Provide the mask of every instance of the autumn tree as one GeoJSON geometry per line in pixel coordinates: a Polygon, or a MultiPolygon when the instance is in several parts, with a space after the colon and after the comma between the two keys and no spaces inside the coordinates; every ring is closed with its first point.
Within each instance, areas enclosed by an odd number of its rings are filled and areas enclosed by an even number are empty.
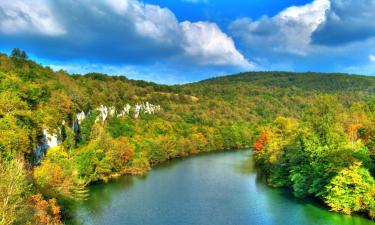
{"type": "Polygon", "coordinates": [[[331,181],[326,187],[328,194],[324,198],[326,203],[330,206],[333,211],[342,212],[346,214],[349,214],[357,212],[366,213],[373,218],[375,217],[375,181],[367,169],[362,167],[360,162],[356,162],[349,167],[345,168],[338,173],[331,181]]]}
{"type": "Polygon", "coordinates": [[[27,206],[26,199],[24,198],[25,194],[29,191],[29,188],[23,163],[19,159],[15,160],[7,161],[0,158],[0,225],[8,225],[15,224],[18,222],[24,222],[26,214],[27,206]]]}
{"type": "Polygon", "coordinates": [[[42,162],[40,166],[36,167],[34,171],[34,178],[36,185],[41,192],[46,196],[50,198],[54,198],[62,200],[65,205],[65,202],[81,200],[85,199],[87,191],[86,191],[84,182],[78,176],[77,170],[73,160],[72,160],[67,152],[61,147],[56,147],[48,150],[47,154],[45,158],[42,162]]]}
{"type": "Polygon", "coordinates": [[[35,224],[42,225],[62,225],[61,218],[61,210],[58,204],[57,203],[56,199],[53,198],[48,200],[45,200],[41,194],[36,194],[28,197],[28,199],[32,205],[31,210],[33,214],[32,220],[31,222],[35,224]]]}

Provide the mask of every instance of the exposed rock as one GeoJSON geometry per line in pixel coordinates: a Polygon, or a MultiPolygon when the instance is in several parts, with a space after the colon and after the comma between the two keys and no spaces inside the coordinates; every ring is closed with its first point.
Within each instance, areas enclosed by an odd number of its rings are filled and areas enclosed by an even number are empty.
{"type": "Polygon", "coordinates": [[[42,159],[45,155],[46,154],[48,149],[54,147],[61,145],[62,141],[62,138],[57,134],[55,134],[60,132],[53,133],[51,134],[46,130],[48,129],[43,129],[41,141],[40,139],[36,147],[36,154],[35,152],[36,163],[40,163],[42,159]]]}
{"type": "MultiPolygon", "coordinates": [[[[108,107],[106,106],[100,105],[102,106],[100,106],[95,110],[98,110],[100,114],[99,117],[99,119],[101,119],[103,123],[107,118],[109,113],[108,107]]],[[[98,121],[98,118],[97,119],[98,121]]]]}
{"type": "MultiPolygon", "coordinates": [[[[112,107],[102,106],[104,105],[99,106],[96,110],[99,111],[99,115],[96,119],[96,122],[100,120],[105,121],[108,117],[109,116],[113,116],[122,117],[126,115],[130,115],[131,111],[133,107],[128,104],[126,104],[121,111],[117,114],[117,111],[115,107],[111,106],[112,107]]],[[[155,105],[148,103],[150,102],[146,102],[144,103],[138,103],[135,105],[133,110],[134,114],[133,113],[134,118],[138,118],[139,117],[141,113],[148,114],[154,114],[162,109],[159,105],[155,105]]]]}
{"type": "Polygon", "coordinates": [[[154,114],[162,109],[161,108],[159,105],[155,105],[148,103],[150,102],[145,102],[147,103],[136,104],[134,113],[134,117],[137,118],[139,117],[140,113],[149,114],[154,114]]]}
{"type": "MultiPolygon", "coordinates": [[[[121,111],[117,112],[116,108],[113,106],[108,107],[103,105],[98,106],[95,110],[99,112],[99,114],[94,122],[97,122],[101,120],[104,123],[109,116],[115,117],[113,116],[121,117],[129,115],[133,112],[134,118],[138,118],[141,114],[154,114],[161,110],[161,107],[158,105],[154,105],[148,102],[138,103],[133,107],[129,104],[126,104],[121,111]]],[[[60,145],[63,141],[61,137],[61,131],[60,129],[51,134],[46,130],[48,129],[43,129],[42,136],[38,143],[36,147],[36,162],[39,163],[46,153],[49,148],[55,147],[60,145]]],[[[78,138],[82,121],[86,119],[90,112],[86,113],[82,111],[77,113],[72,125],[72,128],[78,138]]],[[[62,126],[66,125],[66,121],[62,121],[62,126]]]]}
{"type": "Polygon", "coordinates": [[[49,132],[45,129],[43,130],[43,134],[44,136],[46,141],[45,143],[48,148],[56,147],[57,146],[61,144],[61,140],[59,138],[57,134],[51,133],[53,134],[47,133],[49,132]]]}
{"type": "Polygon", "coordinates": [[[82,121],[86,118],[86,114],[82,111],[82,112],[76,114],[76,118],[79,125],[80,125],[82,121]]]}
{"type": "Polygon", "coordinates": [[[134,113],[134,117],[137,118],[138,118],[139,115],[141,111],[142,107],[142,105],[140,104],[136,104],[134,113]]]}
{"type": "Polygon", "coordinates": [[[131,106],[128,104],[126,104],[126,105],[120,112],[117,116],[118,117],[122,117],[129,114],[131,109],[131,106]]]}

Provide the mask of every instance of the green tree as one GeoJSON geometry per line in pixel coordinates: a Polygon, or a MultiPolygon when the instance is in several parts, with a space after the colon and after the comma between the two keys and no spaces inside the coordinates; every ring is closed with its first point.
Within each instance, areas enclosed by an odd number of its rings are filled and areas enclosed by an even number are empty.
{"type": "Polygon", "coordinates": [[[79,201],[85,199],[87,191],[84,182],[80,178],[73,160],[72,160],[67,152],[61,147],[56,147],[49,149],[45,158],[42,162],[40,166],[36,167],[34,171],[34,178],[36,185],[41,192],[46,196],[50,198],[55,198],[59,199],[62,204],[66,205],[73,201],[79,201]]]}
{"type": "Polygon", "coordinates": [[[11,53],[11,58],[19,60],[27,60],[28,56],[26,52],[22,50],[21,50],[18,48],[14,48],[11,53]]]}
{"type": "Polygon", "coordinates": [[[134,126],[134,122],[133,121],[129,119],[117,118],[111,118],[107,127],[107,129],[112,136],[112,137],[117,138],[121,136],[132,137],[135,133],[133,126],[134,126]]]}
{"type": "Polygon", "coordinates": [[[350,214],[356,212],[367,213],[370,217],[375,218],[375,181],[367,169],[362,167],[360,162],[356,162],[349,167],[342,170],[336,175],[326,187],[328,194],[324,198],[325,201],[331,208],[334,211],[342,212],[346,214],[350,214]]]}
{"type": "Polygon", "coordinates": [[[0,158],[0,225],[8,225],[15,224],[24,220],[27,213],[27,203],[24,197],[29,190],[29,186],[27,180],[26,173],[22,161],[18,160],[5,161],[0,158]]]}

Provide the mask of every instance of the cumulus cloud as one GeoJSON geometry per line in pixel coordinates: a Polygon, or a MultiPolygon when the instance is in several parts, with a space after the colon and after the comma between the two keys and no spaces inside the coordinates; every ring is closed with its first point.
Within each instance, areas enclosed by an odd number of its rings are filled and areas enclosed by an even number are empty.
{"type": "Polygon", "coordinates": [[[163,60],[168,60],[175,63],[193,63],[197,62],[201,65],[215,66],[248,67],[250,64],[236,48],[232,39],[223,32],[217,25],[203,22],[179,22],[173,12],[157,5],[143,3],[137,0],[106,0],[102,1],[90,0],[37,0],[32,2],[27,0],[2,0],[0,7],[0,32],[10,34],[6,37],[0,35],[0,41],[16,46],[20,43],[28,43],[34,47],[33,52],[37,54],[63,59],[79,58],[108,63],[129,63],[152,62],[163,60]],[[19,36],[20,33],[38,33],[38,36],[19,36]],[[49,38],[52,34],[55,38],[49,38]],[[182,59],[177,62],[176,59],[182,59]]]}
{"type": "Polygon", "coordinates": [[[331,0],[331,6],[327,13],[327,17],[325,21],[319,25],[318,29],[313,33],[313,43],[322,45],[333,46],[352,43],[352,42],[365,40],[375,35],[375,0],[331,0]]]}
{"type": "MultiPolygon", "coordinates": [[[[289,57],[288,54],[304,56],[308,56],[326,51],[343,51],[339,47],[361,41],[366,44],[364,41],[375,37],[375,0],[365,0],[361,1],[351,0],[314,0],[313,2],[300,6],[293,6],[285,9],[273,17],[264,16],[257,20],[253,20],[250,18],[241,18],[236,20],[230,24],[229,28],[234,37],[241,42],[242,46],[255,55],[262,55],[262,51],[268,54],[289,57]]],[[[350,51],[350,46],[346,47],[350,51]]]]}
{"type": "Polygon", "coordinates": [[[192,56],[201,64],[224,65],[228,64],[235,65],[250,69],[254,67],[254,65],[245,59],[245,58],[242,54],[238,52],[232,39],[222,32],[218,26],[214,23],[200,22],[193,23],[186,21],[180,24],[184,33],[185,41],[183,45],[185,51],[187,55],[192,56]]]}
{"type": "Polygon", "coordinates": [[[28,33],[39,33],[47,35],[61,35],[65,33],[64,28],[59,24],[46,2],[41,0],[34,0],[31,5],[30,2],[19,0],[12,0],[10,1],[6,0],[1,2],[0,7],[0,34],[12,34],[21,32],[28,33]]]}
{"type": "Polygon", "coordinates": [[[234,36],[245,42],[245,44],[253,50],[259,49],[263,51],[267,50],[275,52],[283,52],[300,55],[304,55],[308,53],[311,41],[311,35],[326,18],[326,12],[330,7],[330,0],[316,0],[311,3],[301,6],[292,6],[280,12],[280,13],[273,17],[264,16],[258,20],[254,21],[249,18],[244,18],[238,19],[231,23],[229,28],[234,36]]]}
{"type": "MultiPolygon", "coordinates": [[[[85,71],[106,70],[110,73],[123,72],[141,77],[142,72],[152,74],[173,74],[173,76],[202,76],[197,73],[214,76],[248,69],[304,71],[309,70],[330,72],[335,71],[374,74],[375,19],[375,0],[313,0],[305,5],[288,7],[271,17],[266,15],[255,20],[250,17],[239,18],[230,23],[226,33],[215,23],[204,21],[179,21],[172,11],[154,4],[144,3],[138,0],[35,0],[0,0],[0,49],[8,51],[14,47],[20,47],[39,57],[53,61],[55,66],[61,65],[72,71],[79,70],[80,65],[73,62],[82,62],[85,71]],[[142,69],[146,67],[153,68],[149,70],[142,69]],[[74,68],[68,65],[74,63],[74,68]],[[161,70],[162,67],[170,70],[161,70]]],[[[212,2],[205,0],[179,0],[194,3],[212,2]]],[[[202,7],[202,4],[192,4],[188,7],[202,7]]]]}
{"type": "Polygon", "coordinates": [[[239,47],[247,56],[251,55],[252,60],[256,62],[258,69],[271,70],[284,70],[299,71],[344,72],[374,75],[374,70],[373,55],[375,43],[374,22],[375,15],[374,0],[355,1],[351,0],[315,0],[310,3],[300,6],[288,7],[272,17],[264,16],[256,20],[249,18],[241,18],[232,22],[228,29],[239,47]],[[369,61],[364,61],[365,57],[369,57],[369,61]]]}
{"type": "Polygon", "coordinates": [[[112,9],[119,14],[121,18],[125,18],[129,20],[134,27],[136,32],[141,35],[156,40],[160,42],[170,42],[177,41],[177,39],[173,40],[174,33],[176,33],[179,29],[178,21],[175,16],[170,10],[166,8],[162,8],[156,5],[146,4],[133,0],[107,0],[112,9]]]}

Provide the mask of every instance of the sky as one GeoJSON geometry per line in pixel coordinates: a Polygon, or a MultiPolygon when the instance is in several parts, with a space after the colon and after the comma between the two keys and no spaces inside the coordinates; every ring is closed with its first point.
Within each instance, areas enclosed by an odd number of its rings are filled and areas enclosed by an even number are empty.
{"type": "Polygon", "coordinates": [[[248,71],[341,72],[368,75],[375,75],[375,0],[206,0],[32,0],[0,0],[0,52],[9,54],[12,49],[17,47],[26,51],[31,59],[57,70],[62,69],[71,73],[99,72],[114,75],[124,75],[132,79],[139,79],[166,84],[172,84],[192,82],[212,77],[248,71]]]}

